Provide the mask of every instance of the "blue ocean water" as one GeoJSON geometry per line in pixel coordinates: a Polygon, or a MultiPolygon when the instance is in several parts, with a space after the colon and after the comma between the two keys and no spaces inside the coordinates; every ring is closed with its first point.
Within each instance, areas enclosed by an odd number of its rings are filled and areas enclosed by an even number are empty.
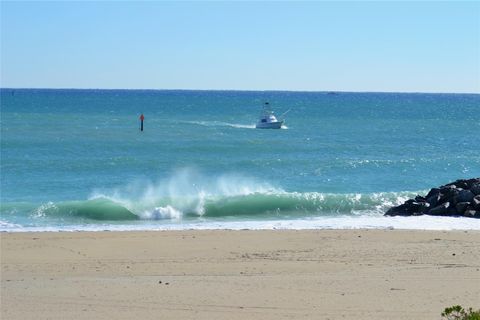
{"type": "Polygon", "coordinates": [[[384,227],[440,229],[467,228],[480,229],[480,223],[474,219],[429,217],[403,218],[382,218],[386,209],[430,188],[461,178],[480,177],[480,95],[468,94],[280,92],[262,91],[101,90],[1,89],[1,208],[0,231],[35,230],[106,230],[210,228],[327,228],[384,227]],[[254,128],[264,101],[269,101],[277,115],[290,110],[286,115],[286,126],[280,130],[261,130],[254,128]],[[145,116],[145,131],[139,131],[139,117],[142,112],[145,116]]]}

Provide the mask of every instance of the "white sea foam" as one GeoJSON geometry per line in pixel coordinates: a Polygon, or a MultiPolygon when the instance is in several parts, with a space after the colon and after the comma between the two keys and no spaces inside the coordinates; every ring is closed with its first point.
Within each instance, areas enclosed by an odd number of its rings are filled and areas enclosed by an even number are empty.
{"type": "Polygon", "coordinates": [[[182,217],[183,213],[169,205],[168,205],[164,207],[157,207],[150,211],[146,211],[140,216],[144,219],[155,220],[165,219],[180,220],[182,217]]]}
{"type": "Polygon", "coordinates": [[[404,217],[343,216],[341,217],[326,217],[307,219],[290,220],[246,221],[201,221],[193,222],[157,223],[153,222],[144,224],[127,224],[123,225],[115,224],[93,224],[62,226],[34,227],[24,227],[17,225],[4,224],[0,223],[0,231],[17,232],[65,231],[136,231],[159,230],[273,230],[309,230],[332,229],[391,229],[414,230],[480,230],[480,219],[426,216],[404,217]]]}
{"type": "Polygon", "coordinates": [[[10,222],[0,220],[0,231],[13,231],[18,229],[22,229],[23,228],[20,224],[8,223],[10,222]]]}

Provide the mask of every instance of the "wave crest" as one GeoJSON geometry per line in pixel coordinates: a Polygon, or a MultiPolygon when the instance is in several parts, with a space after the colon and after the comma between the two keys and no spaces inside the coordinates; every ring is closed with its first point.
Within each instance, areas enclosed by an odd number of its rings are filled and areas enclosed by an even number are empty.
{"type": "Polygon", "coordinates": [[[226,174],[216,177],[208,177],[201,174],[192,169],[181,169],[170,177],[154,183],[147,181],[137,181],[124,187],[113,190],[102,190],[94,192],[90,199],[106,199],[123,206],[141,217],[159,217],[166,216],[179,218],[184,214],[201,216],[205,214],[207,204],[225,198],[255,194],[281,193],[284,191],[268,184],[252,179],[233,174],[226,174]]]}
{"type": "Polygon", "coordinates": [[[215,177],[208,177],[190,169],[183,169],[166,179],[153,183],[149,181],[139,181],[111,190],[96,190],[87,201],[50,202],[34,207],[11,205],[9,210],[7,204],[2,207],[8,212],[26,211],[32,219],[42,219],[55,218],[59,219],[72,218],[95,220],[181,220],[185,218],[217,218],[239,216],[259,216],[263,218],[279,218],[351,215],[381,215],[390,207],[401,203],[417,194],[412,192],[359,194],[340,194],[313,192],[288,192],[252,178],[248,178],[232,174],[227,174],[215,177]]]}
{"type": "Polygon", "coordinates": [[[380,216],[391,206],[399,204],[416,194],[408,192],[394,193],[354,194],[302,193],[256,193],[243,195],[225,196],[215,195],[209,196],[201,195],[198,199],[161,197],[155,201],[161,205],[153,203],[147,204],[130,199],[116,201],[111,199],[103,198],[97,198],[85,201],[79,201],[51,203],[32,209],[30,217],[35,219],[56,218],[60,219],[75,218],[110,221],[133,220],[181,220],[185,218],[213,218],[236,217],[291,218],[350,215],[350,216],[361,215],[380,216]]]}

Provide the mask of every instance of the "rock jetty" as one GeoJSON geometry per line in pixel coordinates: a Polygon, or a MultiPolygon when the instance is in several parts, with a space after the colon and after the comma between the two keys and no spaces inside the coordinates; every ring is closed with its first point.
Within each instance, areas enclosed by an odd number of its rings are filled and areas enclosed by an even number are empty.
{"type": "Polygon", "coordinates": [[[415,216],[419,215],[448,216],[461,216],[473,218],[480,218],[480,178],[475,178],[471,179],[462,179],[430,190],[426,196],[417,195],[414,199],[410,199],[398,206],[390,208],[385,214],[387,216],[415,216]]]}

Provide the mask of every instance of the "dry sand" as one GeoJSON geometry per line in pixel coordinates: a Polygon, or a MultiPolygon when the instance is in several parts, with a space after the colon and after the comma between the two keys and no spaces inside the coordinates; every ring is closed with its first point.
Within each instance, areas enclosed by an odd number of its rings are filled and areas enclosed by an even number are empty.
{"type": "Polygon", "coordinates": [[[447,232],[380,230],[319,230],[315,231],[174,231],[150,232],[1,233],[1,319],[295,319],[439,319],[443,308],[456,304],[480,308],[480,231],[451,231],[447,232]]]}

